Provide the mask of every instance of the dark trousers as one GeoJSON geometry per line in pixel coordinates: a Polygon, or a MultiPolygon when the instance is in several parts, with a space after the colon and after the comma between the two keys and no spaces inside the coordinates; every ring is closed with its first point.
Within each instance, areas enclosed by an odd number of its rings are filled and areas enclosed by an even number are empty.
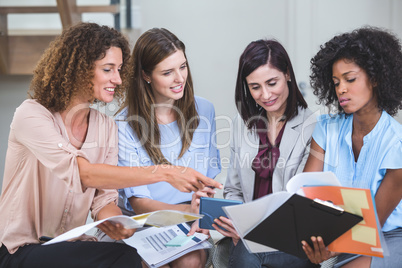
{"type": "Polygon", "coordinates": [[[122,268],[124,267],[141,268],[141,259],[136,249],[124,244],[101,242],[78,241],[76,242],[64,242],[48,245],[33,244],[24,246],[18,249],[14,254],[9,254],[4,244],[0,249],[0,268],[7,267],[7,268],[16,267],[22,268],[26,267],[33,268],[37,267],[78,268],[105,268],[114,267],[122,268]]]}
{"type": "Polygon", "coordinates": [[[258,253],[249,253],[242,240],[240,240],[235,247],[233,243],[231,243],[229,262],[229,268],[259,268],[263,267],[276,268],[290,267],[295,268],[315,268],[321,266],[312,263],[307,259],[302,259],[292,255],[279,251],[268,252],[258,253]]]}

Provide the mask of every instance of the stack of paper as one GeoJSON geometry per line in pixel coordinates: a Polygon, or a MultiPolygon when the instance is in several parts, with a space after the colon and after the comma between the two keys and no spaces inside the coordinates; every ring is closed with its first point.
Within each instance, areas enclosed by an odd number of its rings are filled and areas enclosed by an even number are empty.
{"type": "Polygon", "coordinates": [[[136,232],[132,237],[124,240],[125,243],[137,249],[138,254],[142,257],[143,260],[149,267],[154,268],[162,266],[192,251],[201,249],[210,248],[212,245],[207,241],[208,237],[207,235],[200,233],[195,233],[194,236],[179,244],[168,246],[169,242],[176,238],[186,236],[190,228],[187,224],[180,224],[174,226],[157,228],[155,227],[147,228],[144,230],[136,232]]]}

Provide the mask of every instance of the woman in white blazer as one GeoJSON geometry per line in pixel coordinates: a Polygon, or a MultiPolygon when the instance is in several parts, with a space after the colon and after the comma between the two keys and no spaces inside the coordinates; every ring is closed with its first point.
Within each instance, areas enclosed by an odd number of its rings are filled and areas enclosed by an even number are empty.
{"type": "MultiPolygon", "coordinates": [[[[287,122],[282,137],[282,141],[279,146],[280,155],[272,177],[272,192],[285,191],[287,182],[296,174],[302,172],[308,156],[312,133],[316,122],[316,117],[310,110],[298,107],[298,114],[287,122]]],[[[239,114],[233,119],[233,129],[231,137],[231,159],[224,190],[224,195],[226,199],[239,200],[243,202],[249,202],[253,200],[255,171],[252,168],[252,161],[258,152],[260,140],[256,132],[252,130],[248,130],[239,114]]]]}
{"type": "MultiPolygon", "coordinates": [[[[284,47],[278,42],[274,40],[259,40],[251,43],[247,46],[240,58],[235,94],[235,98],[239,114],[234,119],[231,141],[231,160],[224,190],[224,198],[249,202],[271,193],[285,190],[286,183],[297,173],[302,172],[308,156],[312,133],[315,125],[316,116],[307,108],[307,104],[298,88],[290,59],[284,47]]],[[[279,251],[253,254],[248,252],[228,218],[221,217],[215,220],[214,226],[217,231],[226,236],[232,238],[229,261],[229,267],[316,267],[310,262],[279,251]]]]}

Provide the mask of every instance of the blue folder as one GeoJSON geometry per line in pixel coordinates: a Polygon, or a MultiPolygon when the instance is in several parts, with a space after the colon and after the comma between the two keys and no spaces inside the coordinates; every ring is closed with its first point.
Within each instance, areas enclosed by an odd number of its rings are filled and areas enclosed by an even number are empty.
{"type": "Polygon", "coordinates": [[[241,201],[225,199],[213,198],[205,197],[201,197],[200,200],[200,214],[204,215],[204,217],[200,219],[199,223],[199,227],[203,229],[210,229],[215,230],[212,226],[213,222],[214,224],[214,219],[218,218],[221,216],[227,217],[225,212],[223,211],[222,207],[242,204],[242,202],[241,201]]]}

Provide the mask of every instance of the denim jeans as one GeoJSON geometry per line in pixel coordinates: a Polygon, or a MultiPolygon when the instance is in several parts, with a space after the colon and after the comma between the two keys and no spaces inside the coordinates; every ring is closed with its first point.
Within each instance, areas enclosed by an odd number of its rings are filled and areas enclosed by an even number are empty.
{"type": "Polygon", "coordinates": [[[296,268],[320,267],[314,264],[313,264],[307,259],[302,259],[292,255],[282,252],[278,251],[262,253],[249,253],[247,249],[244,245],[242,241],[240,240],[235,247],[232,242],[230,252],[229,263],[229,267],[236,268],[258,268],[262,267],[277,268],[289,267],[296,268]]]}
{"type": "MultiPolygon", "coordinates": [[[[402,267],[402,228],[398,228],[391,231],[383,233],[387,248],[388,248],[389,255],[382,258],[376,257],[372,257],[371,268],[384,268],[382,267],[391,268],[398,268],[402,267]]],[[[342,254],[338,256],[338,263],[333,267],[340,267],[345,264],[360,256],[361,255],[349,254],[342,254]]]]}

